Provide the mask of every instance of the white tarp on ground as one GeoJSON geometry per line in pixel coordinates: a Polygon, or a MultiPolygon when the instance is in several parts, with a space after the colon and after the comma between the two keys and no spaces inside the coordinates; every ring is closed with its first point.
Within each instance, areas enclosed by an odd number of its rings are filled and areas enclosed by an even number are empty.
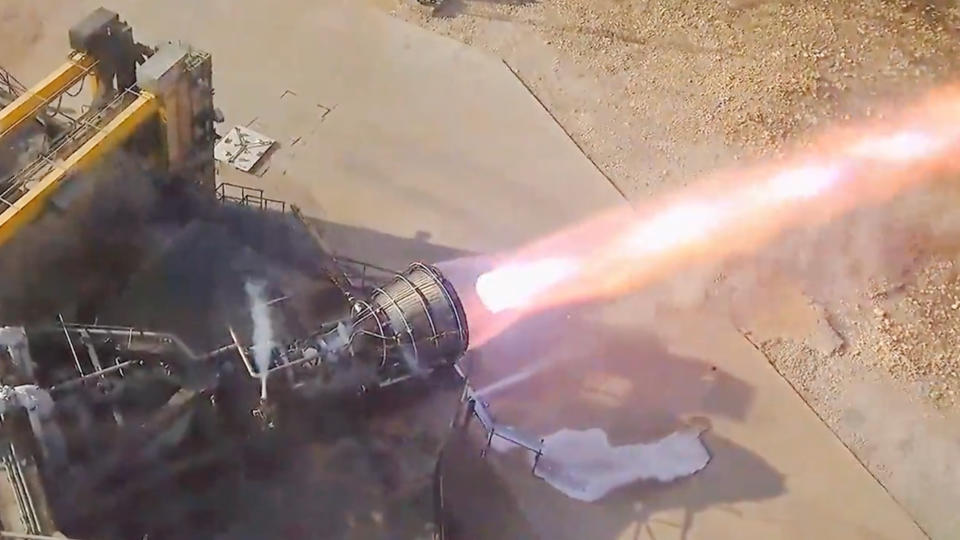
{"type": "Polygon", "coordinates": [[[695,428],[678,431],[654,442],[617,446],[611,446],[606,433],[602,429],[593,428],[584,431],[564,429],[544,438],[542,456],[535,473],[552,486],[572,498],[585,501],[596,501],[615,489],[637,481],[648,480],[667,482],[691,475],[704,468],[710,460],[710,455],[700,438],[701,429],[695,428]]]}

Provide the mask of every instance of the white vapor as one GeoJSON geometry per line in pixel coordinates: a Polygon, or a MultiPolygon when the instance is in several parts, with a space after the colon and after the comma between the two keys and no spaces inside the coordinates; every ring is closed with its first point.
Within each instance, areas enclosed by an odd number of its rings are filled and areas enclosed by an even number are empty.
{"type": "Polygon", "coordinates": [[[275,345],[268,304],[264,294],[265,285],[261,282],[253,282],[247,281],[244,286],[250,300],[251,315],[253,323],[253,350],[254,360],[257,366],[259,375],[261,379],[261,398],[266,400],[266,381],[271,360],[272,352],[275,345]]]}

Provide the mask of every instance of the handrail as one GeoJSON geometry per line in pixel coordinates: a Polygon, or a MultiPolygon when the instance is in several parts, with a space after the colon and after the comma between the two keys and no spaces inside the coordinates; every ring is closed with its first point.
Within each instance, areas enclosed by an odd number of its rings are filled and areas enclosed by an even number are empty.
{"type": "Polygon", "coordinates": [[[35,117],[63,93],[92,73],[98,62],[92,56],[74,51],[66,62],[46,78],[32,88],[24,91],[13,101],[0,111],[0,140],[9,134],[26,120],[35,117]]]}

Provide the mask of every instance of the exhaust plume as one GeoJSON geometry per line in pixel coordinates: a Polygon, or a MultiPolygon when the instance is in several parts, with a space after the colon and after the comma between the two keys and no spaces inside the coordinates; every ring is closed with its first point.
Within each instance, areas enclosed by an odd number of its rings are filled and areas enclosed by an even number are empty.
{"type": "Polygon", "coordinates": [[[734,256],[753,253],[787,231],[822,225],[856,209],[884,203],[911,188],[960,172],[960,87],[939,90],[890,121],[828,132],[803,151],[755,167],[719,173],[692,187],[635,209],[618,209],[497,258],[491,268],[476,278],[473,301],[465,305],[471,325],[471,346],[481,345],[518,319],[533,312],[570,303],[616,297],[671,276],[695,265],[722,261],[734,256]]]}

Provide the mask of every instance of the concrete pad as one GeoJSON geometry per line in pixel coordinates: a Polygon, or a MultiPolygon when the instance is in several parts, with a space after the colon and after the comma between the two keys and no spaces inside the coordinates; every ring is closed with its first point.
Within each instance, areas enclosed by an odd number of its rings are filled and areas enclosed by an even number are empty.
{"type": "MultiPolygon", "coordinates": [[[[345,225],[361,226],[407,238],[426,230],[436,243],[476,251],[501,249],[550,231],[577,218],[621,202],[617,194],[498,60],[352,2],[296,0],[278,2],[174,1],[157,4],[127,0],[63,2],[55,17],[60,22],[78,18],[101,3],[127,19],[139,40],[184,40],[213,53],[215,101],[225,114],[224,132],[233,124],[246,125],[279,141],[260,178],[221,169],[221,179],[264,187],[266,195],[296,201],[308,214],[345,225]]],[[[67,49],[66,22],[59,29],[48,23],[34,48],[19,63],[21,77],[32,81],[54,66],[67,49]]]]}
{"type": "Polygon", "coordinates": [[[529,318],[484,346],[471,369],[477,389],[546,360],[549,367],[521,382],[486,397],[498,421],[543,437],[564,429],[604,428],[614,445],[650,442],[687,425],[710,426],[703,437],[713,459],[701,473],[667,485],[647,483],[623,489],[595,504],[576,503],[530,475],[530,456],[518,450],[503,454],[491,451],[489,460],[536,535],[545,538],[833,538],[924,538],[918,527],[765,360],[719,311],[705,309],[651,319],[642,316],[644,299],[636,296],[611,305],[557,311],[529,318]]]}
{"type": "Polygon", "coordinates": [[[406,238],[426,230],[435,243],[478,252],[502,249],[543,234],[586,214],[620,203],[619,197],[507,69],[493,58],[351,2],[292,0],[282,2],[166,2],[163,9],[140,2],[110,1],[107,5],[125,16],[136,31],[170,39],[184,39],[213,53],[217,105],[223,109],[228,124],[243,124],[278,140],[279,147],[257,179],[221,169],[224,180],[249,183],[265,189],[266,195],[295,201],[309,214],[335,223],[364,227],[406,238]]]}
{"type": "MultiPolygon", "coordinates": [[[[186,40],[213,53],[217,104],[224,109],[228,125],[243,124],[278,140],[280,145],[255,177],[221,169],[221,179],[263,187],[267,195],[300,203],[308,214],[342,233],[331,242],[343,253],[387,265],[400,265],[421,255],[415,241],[406,252],[388,255],[360,243],[355,231],[435,244],[459,253],[484,253],[509,248],[620,203],[618,195],[497,60],[356,5],[332,1],[289,0],[258,2],[173,0],[160,3],[119,0],[105,3],[129,21],[137,34],[186,40]]],[[[556,366],[502,395],[493,405],[503,419],[545,435],[563,426],[604,427],[615,444],[657,437],[685,423],[707,421],[712,429],[705,439],[715,458],[699,476],[670,486],[644,486],[594,506],[567,500],[546,485],[521,474],[505,458],[498,468],[535,532],[546,538],[615,538],[622,534],[711,538],[923,538],[922,532],[764,360],[720,314],[706,312],[642,327],[631,315],[646,308],[640,300],[629,300],[617,308],[625,313],[557,313],[525,322],[480,352],[478,381],[492,381],[548,354],[556,366]]],[[[58,28],[45,27],[40,52],[24,57],[24,66],[54,65],[49,51],[66,51],[66,24],[58,28]]],[[[64,3],[56,18],[70,20],[100,3],[84,1],[64,3]]],[[[32,81],[46,72],[20,72],[32,81]]]]}
{"type": "MultiPolygon", "coordinates": [[[[833,304],[829,312],[800,292],[804,285],[785,275],[776,280],[765,280],[757,289],[763,292],[763,298],[777,298],[777,303],[763,301],[739,302],[738,325],[748,329],[754,342],[760,344],[767,356],[777,363],[778,370],[796,386],[800,395],[818,411],[828,425],[868,469],[908,511],[932,539],[960,538],[960,515],[956,510],[960,502],[960,470],[955,466],[960,460],[960,416],[956,411],[933,410],[925,399],[931,390],[923,381],[906,384],[893,378],[884,366],[890,357],[875,357],[876,351],[867,352],[862,363],[852,360],[851,355],[866,338],[857,335],[857,330],[870,328],[876,314],[870,306],[862,308],[863,319],[853,318],[859,310],[842,311],[833,304]],[[836,346],[844,339],[847,355],[833,354],[836,346]]],[[[896,317],[901,301],[893,291],[883,299],[876,299],[884,311],[896,317]]]]}

